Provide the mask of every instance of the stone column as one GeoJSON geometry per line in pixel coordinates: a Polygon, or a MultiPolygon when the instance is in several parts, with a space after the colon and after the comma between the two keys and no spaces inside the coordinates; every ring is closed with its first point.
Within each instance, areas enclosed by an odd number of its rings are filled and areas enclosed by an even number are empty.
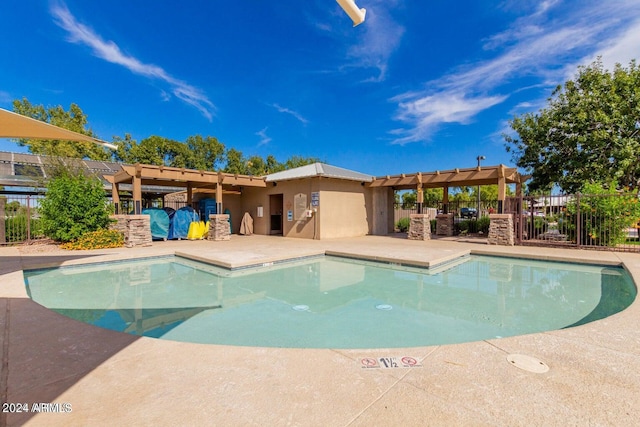
{"type": "Polygon", "coordinates": [[[454,217],[452,213],[448,213],[446,214],[438,214],[436,217],[437,222],[436,229],[436,234],[446,236],[454,236],[454,217]]]}
{"type": "Polygon", "coordinates": [[[230,231],[229,214],[211,214],[209,217],[210,226],[209,231],[207,238],[208,240],[221,241],[230,240],[230,231]]]}
{"type": "Polygon", "coordinates": [[[110,217],[116,220],[116,222],[111,224],[110,228],[122,232],[124,235],[125,246],[130,248],[136,246],[147,246],[152,244],[152,238],[150,224],[150,215],[114,215],[110,217]]]}
{"type": "Polygon", "coordinates": [[[430,219],[428,214],[410,214],[410,225],[408,233],[408,239],[413,240],[430,240],[431,236],[430,219]]]}
{"type": "Polygon", "coordinates": [[[508,214],[490,214],[490,225],[487,243],[490,244],[497,245],[514,246],[515,242],[513,219],[512,215],[508,214]]]}

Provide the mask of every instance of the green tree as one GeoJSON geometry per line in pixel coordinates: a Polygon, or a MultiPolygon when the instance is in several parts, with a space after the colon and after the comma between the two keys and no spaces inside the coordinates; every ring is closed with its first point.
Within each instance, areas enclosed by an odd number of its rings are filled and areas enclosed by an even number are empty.
{"type": "MultiPolygon", "coordinates": [[[[50,107],[46,108],[42,105],[32,105],[26,97],[21,100],[13,100],[13,112],[49,123],[56,126],[95,138],[93,131],[87,127],[88,121],[86,116],[78,105],[72,103],[68,111],[64,110],[62,106],[50,107]]],[[[71,158],[86,158],[96,160],[108,160],[111,155],[108,150],[92,142],[74,141],[18,139],[18,145],[28,147],[30,153],[71,158]]]]}
{"type": "Polygon", "coordinates": [[[246,161],[241,151],[231,148],[226,151],[225,156],[226,160],[226,164],[223,171],[229,173],[246,175],[248,172],[246,161]]]}
{"type": "Polygon", "coordinates": [[[248,159],[247,163],[247,174],[255,176],[263,176],[268,174],[267,168],[267,164],[262,157],[255,155],[248,159]]]}
{"type": "Polygon", "coordinates": [[[285,165],[277,161],[275,157],[272,155],[268,155],[266,161],[266,166],[268,173],[273,173],[281,171],[285,169],[285,165]]]}
{"type": "Polygon", "coordinates": [[[640,164],[637,157],[640,147],[640,70],[633,59],[627,69],[617,63],[612,73],[604,69],[602,62],[598,60],[590,65],[580,67],[575,78],[556,88],[548,100],[548,106],[537,113],[527,113],[509,122],[517,137],[505,135],[506,149],[512,152],[515,163],[532,175],[529,190],[550,189],[555,183],[565,192],[577,192],[585,182],[606,182],[617,181],[620,186],[636,188],[640,180],[640,164]]]}
{"type": "Polygon", "coordinates": [[[223,161],[225,149],[224,145],[217,140],[217,138],[209,136],[203,138],[201,135],[189,136],[185,142],[187,149],[185,167],[190,169],[214,171],[218,169],[219,163],[223,161]]]}
{"type": "Polygon", "coordinates": [[[417,196],[417,191],[415,190],[411,190],[413,191],[408,191],[403,193],[401,197],[402,197],[402,208],[405,209],[412,209],[416,208],[417,196]]]}
{"type": "Polygon", "coordinates": [[[433,207],[437,207],[439,202],[443,200],[443,188],[428,188],[423,190],[423,202],[424,206],[433,207]]]}
{"type": "Polygon", "coordinates": [[[284,162],[284,166],[283,170],[295,168],[315,163],[317,162],[321,162],[320,158],[312,157],[305,157],[301,156],[293,155],[284,162]]]}
{"type": "Polygon", "coordinates": [[[83,234],[107,227],[110,222],[108,206],[101,180],[94,176],[88,176],[71,169],[64,170],[58,167],[56,175],[49,180],[45,196],[41,202],[40,211],[42,226],[45,235],[57,241],[68,242],[80,238],[83,234]]]}
{"type": "Polygon", "coordinates": [[[124,161],[128,163],[137,163],[162,166],[181,167],[186,167],[190,155],[185,145],[177,141],[158,136],[151,136],[142,140],[138,144],[132,143],[128,151],[124,156],[124,161]]]}
{"type": "Polygon", "coordinates": [[[132,148],[138,144],[127,132],[123,138],[118,136],[114,136],[112,141],[114,145],[118,148],[112,152],[112,160],[116,162],[129,163],[136,163],[132,159],[131,152],[132,148]]]}

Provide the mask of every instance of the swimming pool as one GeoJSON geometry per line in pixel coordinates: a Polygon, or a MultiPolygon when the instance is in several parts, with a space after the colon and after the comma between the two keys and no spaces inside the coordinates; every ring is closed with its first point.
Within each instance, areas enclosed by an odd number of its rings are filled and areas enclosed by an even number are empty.
{"type": "Polygon", "coordinates": [[[93,325],[128,333],[178,341],[233,345],[312,348],[395,348],[457,343],[559,329],[598,320],[627,308],[636,297],[636,289],[629,275],[622,268],[493,257],[468,256],[436,268],[428,269],[325,256],[238,270],[229,270],[179,257],[165,257],[105,264],[26,271],[25,280],[29,296],[35,301],[62,314],[93,325]]]}

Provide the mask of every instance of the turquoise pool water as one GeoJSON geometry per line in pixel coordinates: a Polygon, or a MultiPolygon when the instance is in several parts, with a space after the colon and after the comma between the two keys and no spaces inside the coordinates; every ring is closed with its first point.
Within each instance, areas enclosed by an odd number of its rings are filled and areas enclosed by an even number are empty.
{"type": "Polygon", "coordinates": [[[232,345],[313,348],[396,348],[467,342],[565,328],[606,317],[628,307],[636,296],[636,289],[629,275],[621,268],[490,257],[471,256],[432,270],[331,257],[321,257],[248,269],[232,271],[178,257],[172,257],[24,272],[28,294],[35,301],[66,316],[108,329],[169,340],[232,345]]]}

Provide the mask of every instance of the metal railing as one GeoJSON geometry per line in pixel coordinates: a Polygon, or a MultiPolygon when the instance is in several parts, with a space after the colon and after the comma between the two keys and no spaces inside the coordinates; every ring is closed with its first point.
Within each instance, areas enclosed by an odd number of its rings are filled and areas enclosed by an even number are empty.
{"type": "Polygon", "coordinates": [[[516,243],[522,245],[570,247],[589,249],[640,252],[638,229],[640,218],[635,216],[640,202],[637,196],[626,194],[600,195],[558,195],[515,197],[509,198],[505,201],[505,213],[513,214],[516,243]]]}
{"type": "Polygon", "coordinates": [[[21,243],[45,238],[42,228],[38,210],[39,206],[39,202],[43,197],[40,195],[26,195],[0,194],[0,245],[8,245],[21,243]]]}

